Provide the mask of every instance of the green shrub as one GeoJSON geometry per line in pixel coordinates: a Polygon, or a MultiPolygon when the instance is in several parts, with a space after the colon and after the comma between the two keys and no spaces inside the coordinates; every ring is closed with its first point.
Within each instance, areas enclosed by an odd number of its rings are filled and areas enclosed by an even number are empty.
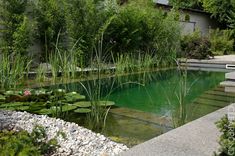
{"type": "Polygon", "coordinates": [[[165,18],[164,13],[153,8],[144,6],[140,8],[134,5],[128,5],[123,7],[108,27],[104,35],[104,43],[110,46],[114,56],[131,52],[133,54],[137,56],[139,55],[139,52],[145,53],[147,52],[158,57],[159,60],[169,56],[174,58],[174,51],[177,47],[177,41],[179,38],[178,23],[169,17],[165,18]]]}
{"type": "Polygon", "coordinates": [[[235,122],[234,120],[229,120],[227,115],[224,117],[219,121],[216,124],[222,134],[220,137],[219,143],[221,147],[220,146],[219,153],[214,155],[223,156],[234,156],[235,154],[235,122]]]}
{"type": "Polygon", "coordinates": [[[201,36],[199,31],[195,31],[194,33],[187,35],[186,35],[181,38],[181,52],[180,57],[184,57],[192,59],[207,59],[214,55],[212,54],[211,49],[211,44],[208,38],[207,37],[203,37],[201,36]]]}
{"type": "Polygon", "coordinates": [[[57,146],[57,143],[55,139],[51,139],[50,141],[46,142],[47,137],[45,133],[45,131],[42,127],[36,126],[33,130],[31,134],[25,131],[16,132],[14,131],[0,131],[0,155],[3,156],[33,156],[48,155],[53,153],[57,146]]]}
{"type": "Polygon", "coordinates": [[[232,36],[233,34],[232,30],[226,29],[228,30],[222,30],[216,29],[214,30],[210,30],[209,37],[211,44],[211,49],[214,55],[224,55],[233,53],[234,38],[232,36]]]}

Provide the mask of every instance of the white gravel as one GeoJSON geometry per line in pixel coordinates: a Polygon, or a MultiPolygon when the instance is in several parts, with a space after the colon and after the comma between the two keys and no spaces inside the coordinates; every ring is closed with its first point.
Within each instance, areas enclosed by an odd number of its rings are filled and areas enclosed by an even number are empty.
{"type": "Polygon", "coordinates": [[[74,123],[66,122],[60,119],[53,118],[43,115],[39,115],[31,114],[26,112],[22,112],[4,111],[0,110],[0,129],[6,128],[19,130],[20,129],[26,130],[30,133],[35,126],[38,125],[44,127],[48,136],[48,139],[55,138],[56,136],[58,143],[59,147],[54,155],[55,156],[110,156],[117,155],[122,152],[128,150],[127,146],[112,141],[104,136],[100,134],[95,133],[85,128],[81,127],[74,123]],[[59,133],[63,133],[67,136],[63,139],[62,135],[57,136],[59,133]]]}

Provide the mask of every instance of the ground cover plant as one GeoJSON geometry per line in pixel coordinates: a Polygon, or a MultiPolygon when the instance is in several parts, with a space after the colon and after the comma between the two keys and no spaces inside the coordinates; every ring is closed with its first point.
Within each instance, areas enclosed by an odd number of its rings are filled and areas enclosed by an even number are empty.
{"type": "Polygon", "coordinates": [[[222,134],[219,140],[220,148],[218,153],[215,153],[216,156],[231,156],[235,154],[235,142],[234,138],[235,130],[235,124],[234,120],[229,120],[228,116],[226,115],[219,121],[216,124],[222,134]]]}
{"type": "Polygon", "coordinates": [[[44,129],[40,126],[36,126],[31,133],[29,133],[25,131],[20,131],[18,132],[14,131],[10,131],[4,130],[0,131],[0,155],[7,156],[7,155],[12,156],[16,155],[19,156],[35,156],[48,155],[52,155],[57,147],[58,147],[56,139],[52,139],[48,141],[47,140],[47,136],[44,129]]]}

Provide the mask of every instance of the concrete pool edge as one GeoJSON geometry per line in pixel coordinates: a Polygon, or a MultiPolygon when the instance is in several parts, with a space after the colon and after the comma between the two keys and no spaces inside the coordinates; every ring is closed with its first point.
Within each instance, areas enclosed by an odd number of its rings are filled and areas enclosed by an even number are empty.
{"type": "Polygon", "coordinates": [[[215,124],[216,121],[220,120],[225,114],[232,113],[234,114],[235,104],[231,104],[231,105],[216,111],[198,119],[166,133],[143,143],[132,148],[126,152],[119,154],[122,156],[144,156],[142,155],[149,156],[188,156],[209,156],[213,155],[213,152],[217,152],[219,147],[218,140],[220,136],[220,133],[215,124]]]}

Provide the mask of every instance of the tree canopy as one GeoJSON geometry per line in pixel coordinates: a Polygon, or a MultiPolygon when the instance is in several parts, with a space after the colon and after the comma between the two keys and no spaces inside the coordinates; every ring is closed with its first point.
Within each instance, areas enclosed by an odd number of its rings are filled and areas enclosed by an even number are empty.
{"type": "Polygon", "coordinates": [[[212,16],[216,18],[219,22],[224,23],[228,26],[230,25],[230,27],[233,22],[234,24],[234,20],[235,16],[234,17],[235,9],[235,1],[233,0],[201,0],[203,3],[204,10],[210,13],[212,13],[212,16]]]}

